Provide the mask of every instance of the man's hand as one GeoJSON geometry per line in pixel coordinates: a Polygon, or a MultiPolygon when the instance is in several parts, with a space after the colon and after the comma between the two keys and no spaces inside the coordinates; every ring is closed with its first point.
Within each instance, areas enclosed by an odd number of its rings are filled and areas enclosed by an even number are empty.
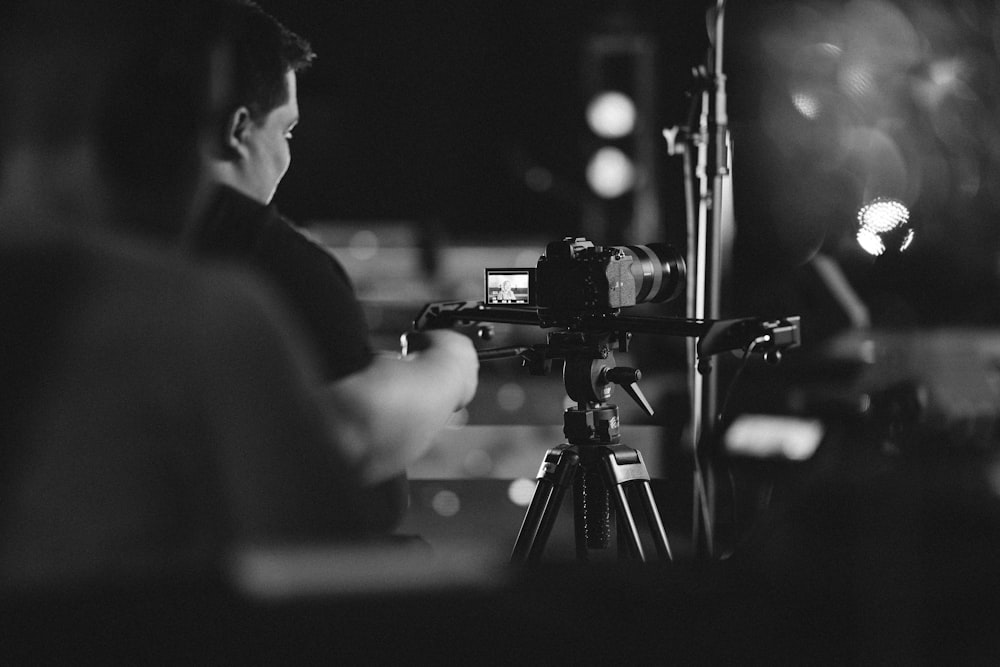
{"type": "Polygon", "coordinates": [[[468,337],[450,330],[435,330],[405,335],[404,355],[377,355],[364,370],[325,386],[323,393],[333,434],[345,452],[360,465],[364,481],[375,484],[398,475],[427,452],[437,434],[447,426],[454,412],[466,406],[473,398],[477,388],[479,362],[475,348],[468,337]]]}
{"type": "Polygon", "coordinates": [[[468,337],[451,330],[432,330],[421,332],[408,332],[401,337],[403,359],[411,360],[420,359],[426,363],[441,364],[453,374],[460,390],[459,402],[454,410],[463,409],[474,397],[478,384],[479,360],[474,346],[468,337]]]}

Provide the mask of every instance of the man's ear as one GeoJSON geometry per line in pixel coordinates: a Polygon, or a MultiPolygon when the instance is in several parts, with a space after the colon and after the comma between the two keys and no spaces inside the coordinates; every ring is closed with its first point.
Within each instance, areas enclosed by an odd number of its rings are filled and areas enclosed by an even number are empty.
{"type": "Polygon", "coordinates": [[[243,155],[246,150],[246,142],[247,132],[252,121],[249,110],[244,106],[240,106],[230,114],[224,127],[225,134],[223,138],[223,147],[227,154],[243,155]]]}

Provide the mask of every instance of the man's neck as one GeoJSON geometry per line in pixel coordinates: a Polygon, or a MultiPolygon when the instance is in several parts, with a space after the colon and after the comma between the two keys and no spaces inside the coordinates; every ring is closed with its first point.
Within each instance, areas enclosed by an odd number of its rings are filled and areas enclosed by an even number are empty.
{"type": "Polygon", "coordinates": [[[208,164],[208,176],[211,182],[216,185],[220,185],[228,187],[238,192],[245,197],[255,200],[262,206],[266,206],[268,202],[262,202],[244,185],[244,181],[241,177],[237,167],[234,163],[224,160],[211,160],[208,164]]]}

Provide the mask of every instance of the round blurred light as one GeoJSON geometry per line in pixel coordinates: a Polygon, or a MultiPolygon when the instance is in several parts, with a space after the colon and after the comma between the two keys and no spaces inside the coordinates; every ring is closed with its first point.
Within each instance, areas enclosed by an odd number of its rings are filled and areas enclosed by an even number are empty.
{"type": "Polygon", "coordinates": [[[512,382],[501,384],[497,391],[497,403],[502,410],[508,412],[515,412],[522,408],[526,401],[526,394],[523,388],[519,384],[512,382]]]}
{"type": "Polygon", "coordinates": [[[548,192],[552,187],[554,180],[552,173],[548,170],[541,167],[533,166],[528,169],[524,175],[526,185],[532,190],[536,192],[548,192]]]}
{"type": "Polygon", "coordinates": [[[636,121],[636,107],[631,98],[621,92],[613,91],[607,91],[599,94],[592,99],[586,110],[587,122],[593,132],[602,138],[621,138],[631,133],[634,129],[636,121]]]}
{"type": "Polygon", "coordinates": [[[818,118],[822,110],[822,106],[818,98],[814,94],[807,92],[797,91],[792,93],[792,104],[801,115],[808,119],[813,120],[818,118]]]}
{"type": "Polygon", "coordinates": [[[876,77],[872,64],[865,62],[857,62],[846,65],[839,74],[840,87],[847,95],[856,99],[863,99],[876,92],[876,77]]]}
{"type": "Polygon", "coordinates": [[[520,506],[528,506],[533,498],[536,486],[536,481],[525,478],[519,478],[512,481],[508,488],[508,497],[513,504],[520,506]]]}
{"type": "Polygon", "coordinates": [[[858,218],[859,226],[876,233],[886,232],[903,226],[909,221],[909,212],[906,206],[897,200],[883,197],[877,197],[869,203],[861,207],[858,212],[858,218]]]}
{"type": "Polygon", "coordinates": [[[909,211],[906,206],[897,200],[883,197],[878,197],[859,209],[857,216],[859,226],[856,238],[863,249],[870,254],[878,256],[889,250],[901,252],[909,247],[914,237],[914,230],[908,227],[909,219],[909,211]]]}
{"type": "Polygon", "coordinates": [[[348,245],[348,251],[356,260],[366,261],[371,259],[378,253],[379,247],[379,240],[377,236],[373,231],[366,229],[361,229],[354,233],[349,240],[348,245]]]}
{"type": "Polygon", "coordinates": [[[457,514],[460,510],[461,506],[461,502],[457,494],[449,490],[441,490],[434,495],[430,503],[433,510],[439,515],[445,517],[451,517],[457,514]]]}
{"type": "Polygon", "coordinates": [[[866,229],[859,229],[856,237],[859,244],[865,251],[874,256],[879,256],[885,252],[885,246],[878,234],[866,229]]]}
{"type": "Polygon", "coordinates": [[[494,469],[494,462],[491,456],[485,450],[474,448],[467,453],[463,461],[463,467],[468,476],[473,477],[485,477],[494,469]]]}
{"type": "Polygon", "coordinates": [[[623,195],[634,186],[636,178],[635,167],[631,160],[619,149],[612,147],[603,147],[594,154],[586,168],[586,177],[590,186],[599,196],[610,199],[623,195]]]}

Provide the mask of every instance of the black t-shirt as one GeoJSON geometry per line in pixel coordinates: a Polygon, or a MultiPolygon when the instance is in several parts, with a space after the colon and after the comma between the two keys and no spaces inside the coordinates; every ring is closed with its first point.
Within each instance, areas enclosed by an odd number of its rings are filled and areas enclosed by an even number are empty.
{"type": "MultiPolygon", "coordinates": [[[[321,375],[329,382],[362,370],[369,365],[373,357],[367,323],[352,284],[342,266],[330,252],[297,229],[271,205],[263,205],[229,187],[220,185],[194,240],[196,251],[206,257],[237,262],[253,269],[275,285],[294,315],[298,316],[304,332],[321,360],[321,375]]],[[[407,477],[403,474],[387,482],[365,490],[369,524],[375,529],[390,529],[398,522],[409,503],[407,477]]]]}
{"type": "Polygon", "coordinates": [[[220,186],[195,239],[196,250],[204,255],[248,264],[271,280],[300,319],[322,362],[322,375],[329,380],[335,380],[364,369],[372,359],[368,326],[351,282],[339,261],[328,251],[298,230],[271,205],[265,206],[228,187],[220,186]]]}

